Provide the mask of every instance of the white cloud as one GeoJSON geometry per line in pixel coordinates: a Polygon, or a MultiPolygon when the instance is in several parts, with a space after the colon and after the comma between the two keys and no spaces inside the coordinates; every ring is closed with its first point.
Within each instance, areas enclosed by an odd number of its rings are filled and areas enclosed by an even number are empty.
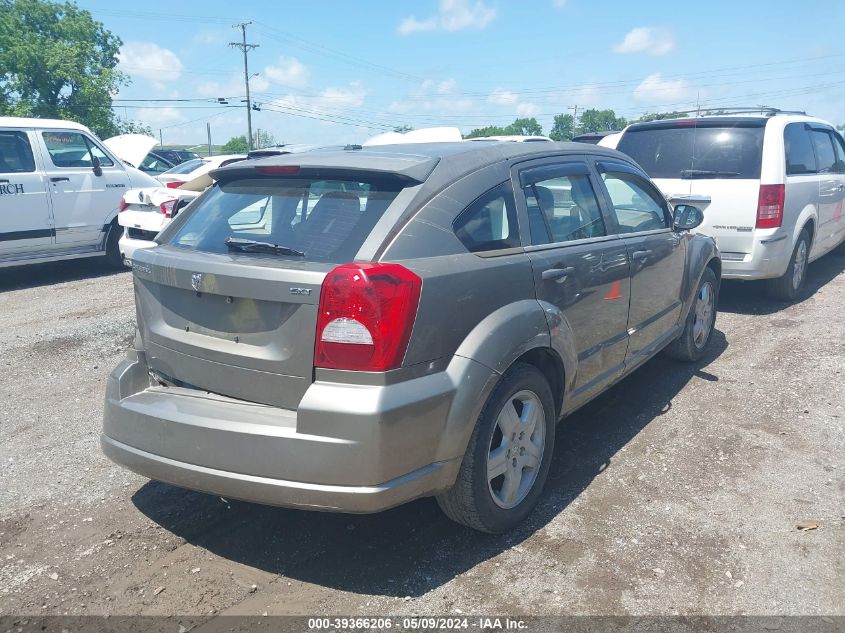
{"type": "Polygon", "coordinates": [[[673,34],[665,29],[653,27],[637,27],[628,32],[622,41],[613,48],[615,52],[623,54],[644,53],[654,56],[664,55],[672,51],[676,45],[673,34]]]}
{"type": "Polygon", "coordinates": [[[510,105],[516,103],[518,99],[517,95],[510,91],[502,88],[497,88],[492,91],[488,97],[488,102],[498,105],[510,105]]]}
{"type": "Polygon", "coordinates": [[[535,117],[539,112],[539,107],[535,104],[528,102],[522,102],[517,105],[516,112],[518,116],[523,117],[535,117]]]}
{"type": "Polygon", "coordinates": [[[281,56],[275,64],[266,66],[263,71],[259,76],[263,76],[273,83],[288,87],[302,87],[308,85],[310,78],[310,74],[305,65],[295,58],[281,56]]]}
{"type": "Polygon", "coordinates": [[[118,57],[121,68],[132,77],[140,77],[160,84],[174,81],[180,78],[184,65],[174,52],[151,42],[132,41],[124,43],[119,52],[118,57]]]}
{"type": "Polygon", "coordinates": [[[635,89],[633,93],[633,98],[641,102],[662,103],[676,102],[691,97],[692,93],[691,87],[687,81],[682,79],[671,80],[667,79],[663,79],[660,73],[655,73],[645,78],[635,89]]]}
{"type": "Polygon", "coordinates": [[[432,112],[441,116],[453,113],[465,112],[473,108],[474,104],[472,100],[465,97],[461,97],[457,90],[457,82],[453,79],[438,81],[429,79],[422,82],[418,88],[410,93],[406,100],[394,101],[387,108],[389,112],[400,114],[423,112],[432,112]]]}
{"type": "Polygon", "coordinates": [[[567,0],[553,0],[553,4],[556,8],[560,9],[564,8],[567,4],[567,0]]]}
{"type": "Polygon", "coordinates": [[[164,107],[160,108],[139,108],[132,118],[142,122],[154,129],[163,127],[184,121],[185,117],[177,108],[171,107],[164,107]]]}
{"type": "Polygon", "coordinates": [[[439,10],[437,14],[419,21],[415,16],[410,16],[401,22],[398,28],[398,32],[403,35],[421,31],[432,31],[436,30],[451,31],[457,31],[469,28],[476,29],[484,29],[496,16],[496,9],[486,5],[484,0],[439,0],[439,10]]]}

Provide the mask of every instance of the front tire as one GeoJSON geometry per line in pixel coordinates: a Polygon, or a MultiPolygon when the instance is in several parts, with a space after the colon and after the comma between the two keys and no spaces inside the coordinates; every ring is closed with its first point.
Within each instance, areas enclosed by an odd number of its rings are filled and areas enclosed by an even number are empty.
{"type": "Polygon", "coordinates": [[[714,329],[717,311],[719,283],[713,270],[708,267],[703,273],[697,290],[694,304],[691,308],[680,336],[664,349],[666,354],[674,359],[689,362],[694,362],[700,360],[706,352],[714,329]]]}
{"type": "Polygon", "coordinates": [[[547,380],[534,365],[518,363],[507,371],[488,399],[477,421],[454,486],[437,497],[437,502],[446,515],[454,521],[483,532],[504,533],[524,520],[537,504],[547,477],[553,449],[556,419],[553,397],[547,380]]]}
{"type": "Polygon", "coordinates": [[[810,239],[807,230],[803,229],[800,233],[789,264],[784,275],[776,279],[769,280],[767,289],[769,296],[777,300],[793,302],[798,299],[805,284],[810,246],[810,239]]]}

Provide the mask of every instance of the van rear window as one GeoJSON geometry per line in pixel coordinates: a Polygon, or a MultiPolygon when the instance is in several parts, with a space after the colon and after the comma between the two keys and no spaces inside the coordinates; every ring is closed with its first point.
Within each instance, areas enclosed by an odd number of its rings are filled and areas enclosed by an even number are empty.
{"type": "Polygon", "coordinates": [[[691,123],[686,121],[678,123],[657,125],[653,127],[631,128],[622,135],[617,148],[631,157],[653,178],[689,179],[702,178],[760,179],[764,127],[760,125],[736,124],[691,123]]]}
{"type": "Polygon", "coordinates": [[[340,263],[352,260],[378,220],[402,188],[402,184],[392,181],[371,181],[267,177],[240,179],[216,184],[188,213],[190,214],[169,241],[172,246],[213,253],[239,252],[252,256],[340,263]],[[263,246],[243,247],[245,241],[261,242],[263,246]],[[241,242],[241,248],[233,248],[232,242],[241,242]],[[267,244],[282,247],[273,252],[267,244]]]}

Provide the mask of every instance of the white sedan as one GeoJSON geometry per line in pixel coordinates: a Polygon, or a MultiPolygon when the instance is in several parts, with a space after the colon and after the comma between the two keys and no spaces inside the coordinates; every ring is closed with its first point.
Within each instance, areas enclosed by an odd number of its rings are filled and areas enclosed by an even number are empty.
{"type": "Polygon", "coordinates": [[[155,238],[181,209],[202,193],[212,182],[209,172],[213,169],[246,159],[246,155],[226,155],[192,160],[186,162],[162,174],[158,178],[165,186],[130,190],[125,193],[121,201],[118,222],[124,231],[119,243],[119,250],[125,264],[131,267],[133,254],[138,248],[149,248],[155,246],[155,238]]]}

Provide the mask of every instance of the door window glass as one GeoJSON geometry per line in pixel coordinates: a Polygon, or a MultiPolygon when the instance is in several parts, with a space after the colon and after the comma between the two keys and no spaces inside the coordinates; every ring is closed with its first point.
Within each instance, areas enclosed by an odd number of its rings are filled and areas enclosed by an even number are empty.
{"type": "Polygon", "coordinates": [[[787,175],[811,174],[816,172],[816,160],[809,134],[803,123],[793,123],[787,125],[784,132],[784,137],[787,175]]]}
{"type": "Polygon", "coordinates": [[[30,144],[25,133],[17,131],[2,131],[0,134],[0,173],[20,173],[35,172],[35,167],[33,155],[30,144]]]}
{"type": "Polygon", "coordinates": [[[838,133],[831,133],[831,138],[832,136],[836,160],[834,167],[834,171],[837,173],[845,173],[845,141],[838,133]]]}
{"type": "Polygon", "coordinates": [[[829,173],[834,172],[835,156],[831,138],[828,132],[821,130],[812,129],[810,133],[815,150],[818,168],[818,173],[829,173]]]}
{"type": "Polygon", "coordinates": [[[85,135],[76,132],[60,131],[43,132],[43,138],[52,162],[57,167],[82,167],[93,168],[93,157],[97,157],[101,166],[112,166],[113,163],[100,148],[87,139],[85,135]]]}
{"type": "Polygon", "coordinates": [[[587,175],[578,174],[555,177],[537,181],[524,186],[532,244],[557,243],[602,236],[607,234],[595,193],[587,175]]]}
{"type": "Polygon", "coordinates": [[[513,195],[506,182],[480,196],[458,216],[453,226],[456,235],[470,252],[482,252],[516,247],[520,246],[515,206],[513,195]]]}
{"type": "Polygon", "coordinates": [[[629,233],[661,229],[669,227],[663,201],[657,197],[641,179],[631,174],[619,172],[604,172],[602,177],[613,205],[613,208],[621,233],[629,233]]]}

